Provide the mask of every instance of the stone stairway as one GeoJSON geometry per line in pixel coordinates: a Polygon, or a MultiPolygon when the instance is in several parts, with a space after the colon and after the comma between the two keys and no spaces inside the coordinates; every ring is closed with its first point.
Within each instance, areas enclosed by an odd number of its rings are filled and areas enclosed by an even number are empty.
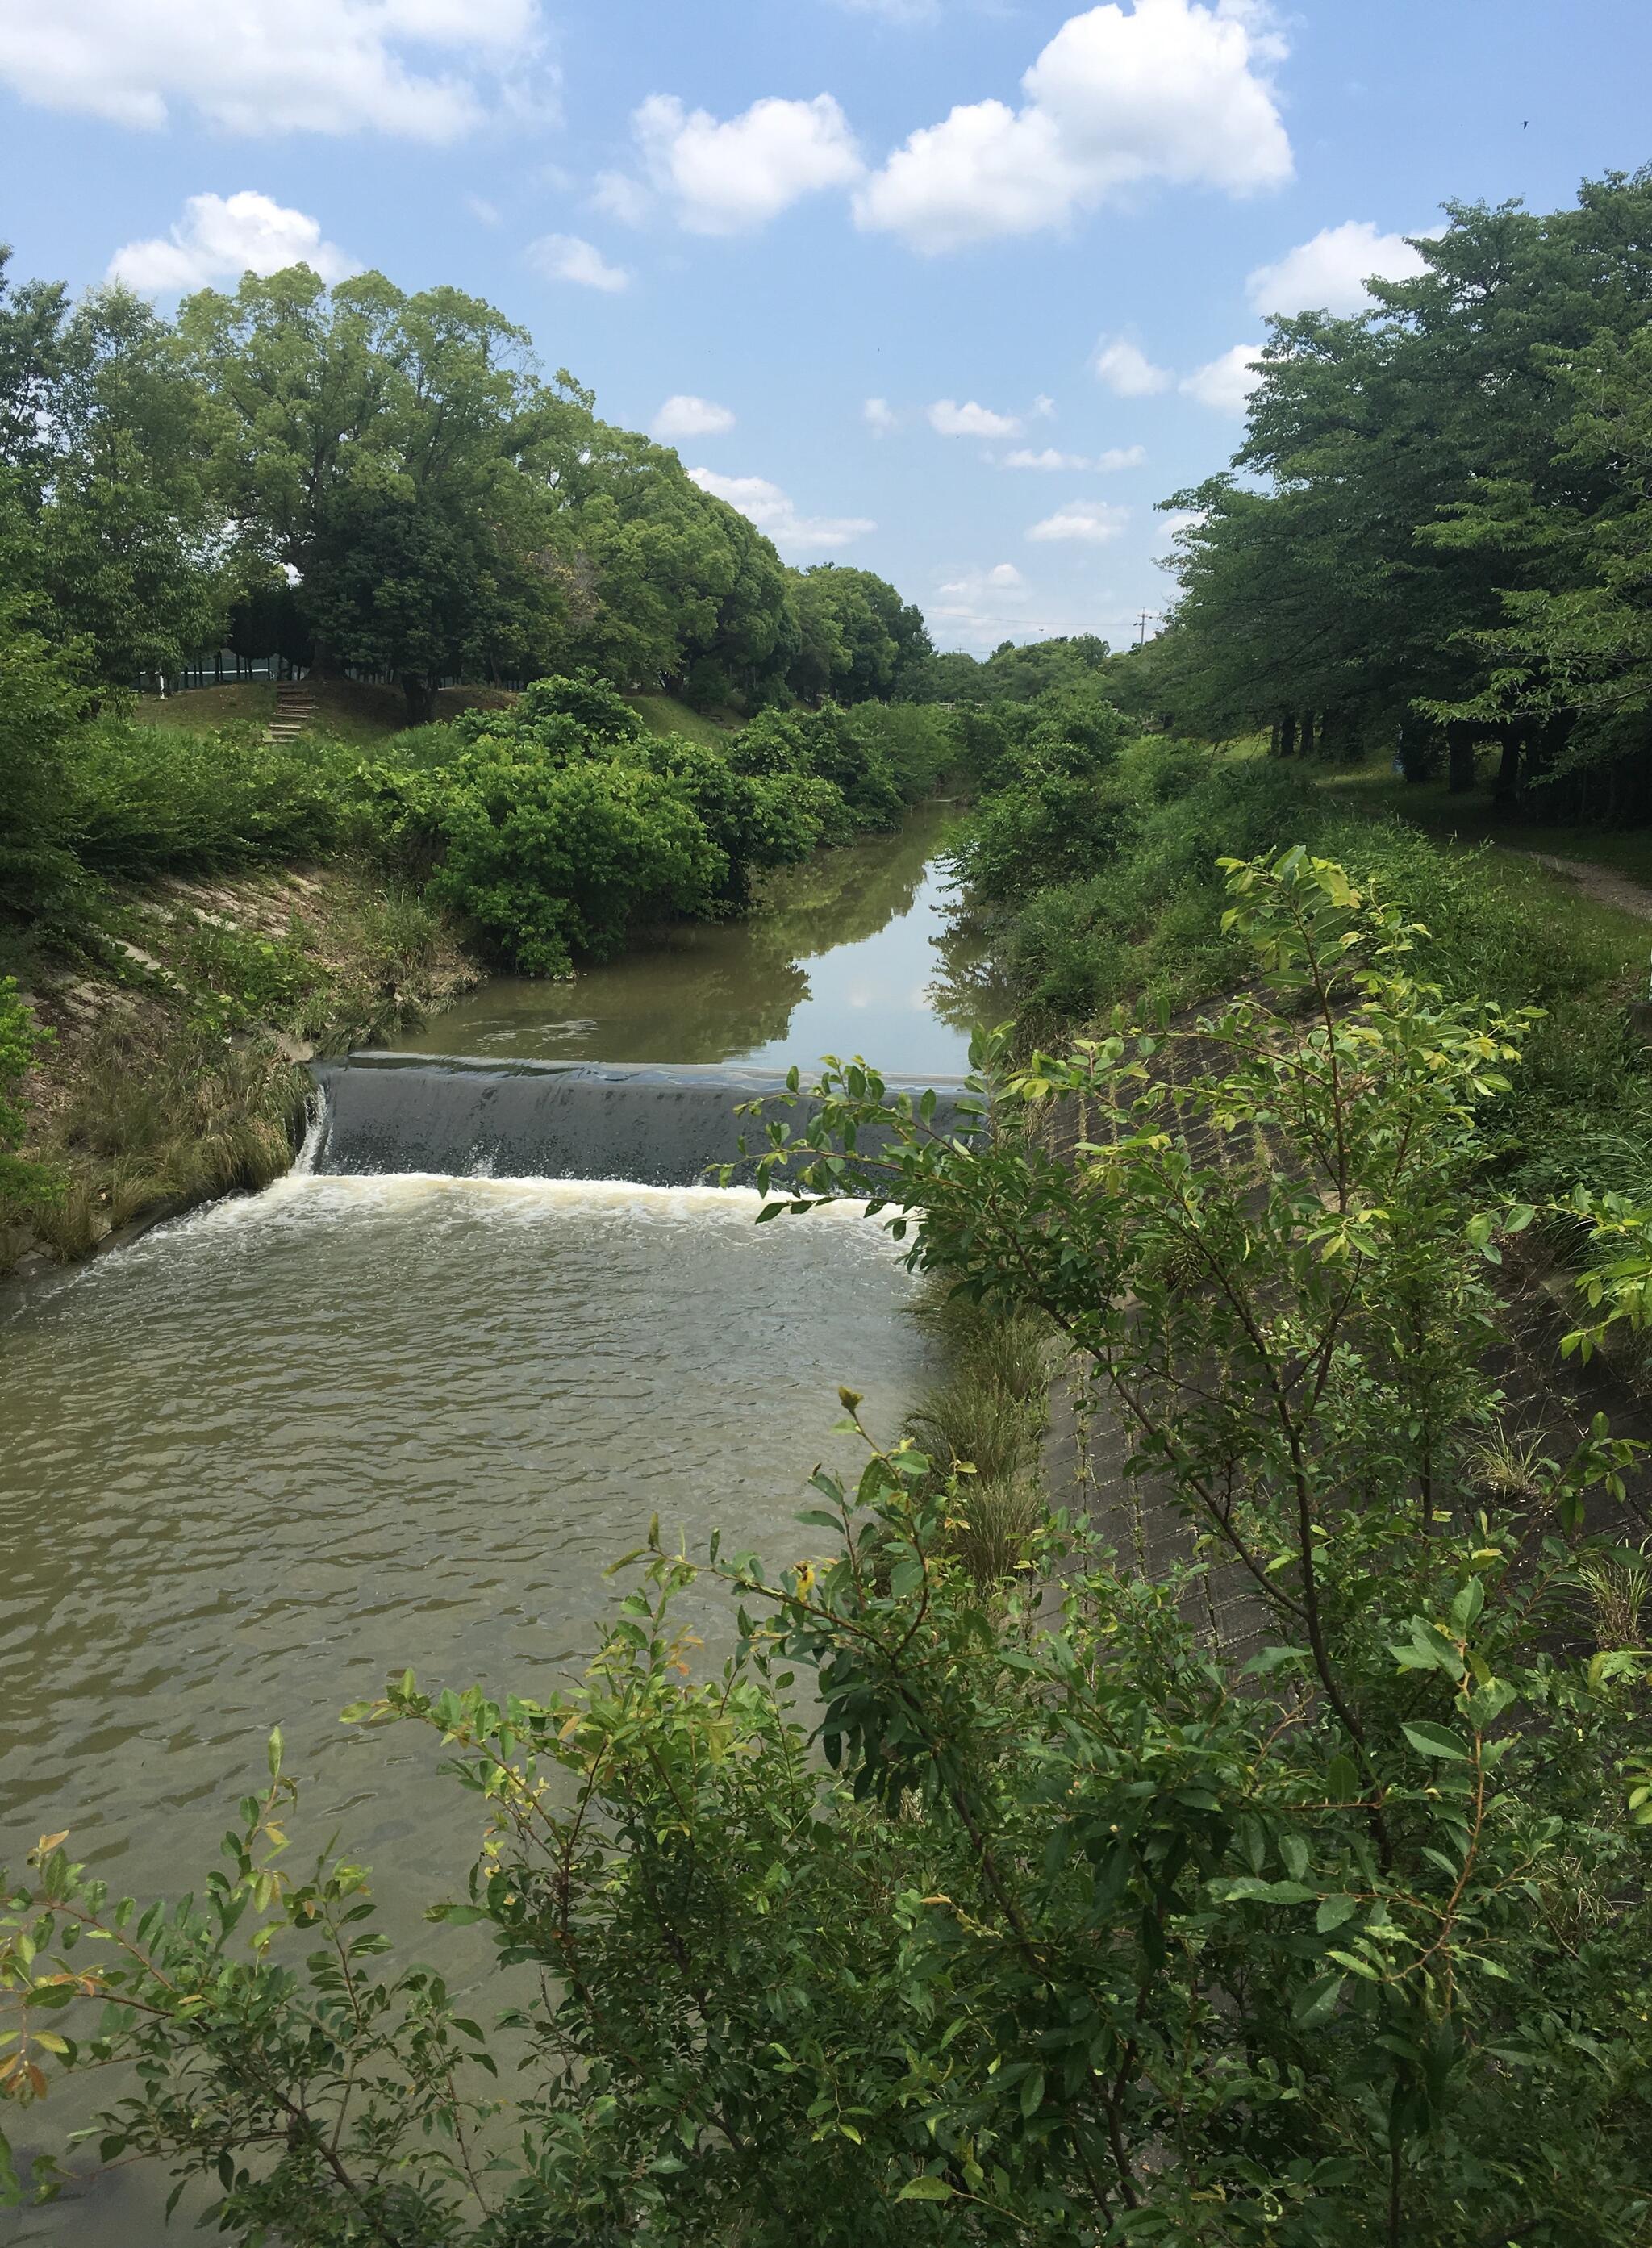
{"type": "Polygon", "coordinates": [[[308,726],[314,714],[314,702],[307,685],[301,682],[278,685],[276,713],[264,737],[269,742],[283,742],[296,739],[308,726]]]}

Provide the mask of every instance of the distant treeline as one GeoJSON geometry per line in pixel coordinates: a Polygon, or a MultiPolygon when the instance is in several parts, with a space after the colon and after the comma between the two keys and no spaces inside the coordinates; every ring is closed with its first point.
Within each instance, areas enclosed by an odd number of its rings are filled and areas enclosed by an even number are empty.
{"type": "Polygon", "coordinates": [[[1370,282],[1371,311],[1347,319],[1314,312],[1274,320],[1235,468],[1165,503],[1188,514],[1176,540],[1182,596],[1168,630],[1140,656],[1122,659],[1134,704],[1180,731],[1216,738],[1269,728],[1276,748],[1352,756],[1379,743],[1402,753],[1413,777],[1444,766],[1458,788],[1471,785],[1477,749],[1497,745],[1499,794],[1511,805],[1532,800],[1554,817],[1646,818],[1652,802],[1652,169],[1585,183],[1575,207],[1539,216],[1514,204],[1454,206],[1439,238],[1417,242],[1428,270],[1414,280],[1370,282]]]}
{"type": "Polygon", "coordinates": [[[216,648],[395,675],[417,720],[442,676],[511,681],[587,669],[622,689],[666,689],[703,708],[934,697],[933,650],[921,613],[874,572],[834,565],[795,571],[744,517],[693,483],[675,452],[597,418],[593,394],[565,371],[541,376],[527,334],[483,300],[444,286],[408,295],[376,272],[328,288],[305,266],[186,298],[174,321],[118,288],[72,302],[62,283],[8,284],[0,250],[0,572],[11,624],[76,652],[83,679],[122,687],[216,648]]]}

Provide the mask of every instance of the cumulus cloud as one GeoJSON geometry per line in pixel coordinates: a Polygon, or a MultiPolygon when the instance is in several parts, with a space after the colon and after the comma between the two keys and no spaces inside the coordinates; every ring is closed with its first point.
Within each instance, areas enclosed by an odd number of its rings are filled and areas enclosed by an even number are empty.
{"type": "Polygon", "coordinates": [[[867,518],[806,517],[799,514],[789,495],[773,483],[757,476],[727,476],[702,466],[687,471],[694,483],[733,506],[768,536],[788,556],[840,548],[876,528],[875,521],[867,518]]]}
{"type": "Polygon", "coordinates": [[[1171,549],[1177,536],[1182,531],[1203,523],[1206,518],[1204,511],[1171,510],[1162,513],[1155,533],[1154,545],[1163,549],[1171,549]]]}
{"type": "Polygon", "coordinates": [[[1169,371],[1154,365],[1138,346],[1126,339],[1103,339],[1093,366],[1096,374],[1116,395],[1136,398],[1154,394],[1168,388],[1173,378],[1169,371]]]}
{"type": "Polygon", "coordinates": [[[609,169],[597,173],[590,199],[593,207],[621,223],[633,228],[643,226],[652,209],[654,200],[648,188],[633,177],[618,170],[609,169]]]}
{"type": "Polygon", "coordinates": [[[723,406],[692,394],[675,394],[665,400],[651,423],[651,435],[665,440],[721,434],[735,427],[735,413],[723,406]]]}
{"type": "Polygon", "coordinates": [[[1207,186],[1239,195],[1280,185],[1292,175],[1292,154],[1267,72],[1284,52],[1255,0],[1134,0],[1130,10],[1110,2],[1067,19],[1023,76],[1020,107],[994,98],[955,106],[943,122],[915,131],[855,196],[856,220],[865,228],[897,233],[919,250],[936,254],[977,242],[1067,224],[1077,214],[1149,182],[1207,186]]]}
{"type": "Polygon", "coordinates": [[[238,278],[248,271],[265,275],[302,262],[331,284],[360,269],[335,244],[323,239],[319,221],[256,191],[243,190],[225,197],[209,193],[186,198],[182,215],[166,236],[134,241],[117,250],[107,269],[107,278],[145,294],[170,295],[238,278]]]}
{"type": "Polygon", "coordinates": [[[489,200],[473,193],[465,195],[463,199],[465,207],[480,223],[495,227],[501,223],[501,214],[497,207],[489,200]]]}
{"type": "Polygon", "coordinates": [[[1063,470],[1083,470],[1092,465],[1086,456],[1063,452],[1051,447],[1038,450],[1021,447],[1004,456],[1000,465],[1007,469],[1053,472],[1063,470]]]}
{"type": "Polygon", "coordinates": [[[545,278],[588,287],[607,293],[620,293],[629,286],[630,272],[608,262],[593,244],[578,236],[550,233],[529,244],[525,255],[530,264],[545,278]]]}
{"type": "Polygon", "coordinates": [[[1373,276],[1394,281],[1414,278],[1426,271],[1426,261],[1402,234],[1381,232],[1372,223],[1351,221],[1324,230],[1275,263],[1257,268],[1248,278],[1247,292],[1251,309],[1259,314],[1287,315],[1315,309],[1342,316],[1357,313],[1371,301],[1364,283],[1373,276]]]}
{"type": "Polygon", "coordinates": [[[1002,457],[1001,467],[1047,472],[1093,470],[1100,472],[1112,472],[1143,465],[1147,458],[1145,449],[1140,443],[1128,448],[1109,448],[1095,457],[1064,452],[1052,447],[1038,450],[1024,448],[1014,450],[1002,457]]]}
{"type": "Polygon", "coordinates": [[[937,434],[948,437],[1001,437],[1018,435],[1023,426],[1019,417],[1001,415],[971,400],[961,404],[950,399],[942,399],[928,408],[930,424],[937,434]]]}
{"type": "Polygon", "coordinates": [[[1178,387],[1180,390],[1204,406],[1225,414],[1242,416],[1245,413],[1250,395],[1261,379],[1257,364],[1264,346],[1240,344],[1184,377],[1178,387]]]}
{"type": "Polygon", "coordinates": [[[1025,609],[1032,593],[1015,565],[1006,561],[988,568],[969,571],[940,585],[936,600],[925,604],[927,618],[943,641],[987,647],[1002,641],[1008,628],[1025,628],[1025,609]]]}
{"type": "Polygon", "coordinates": [[[0,7],[0,81],[26,100],[58,111],[90,113],[127,127],[158,128],[189,109],[217,129],[253,137],[301,131],[339,134],[371,129],[434,142],[449,141],[476,125],[491,108],[544,106],[545,80],[534,75],[543,37],[537,0],[238,0],[228,9],[218,0],[51,0],[51,5],[0,7]]]}
{"type": "Polygon", "coordinates": [[[653,94],[633,113],[633,127],[649,175],[659,188],[671,197],[680,223],[692,232],[729,236],[760,227],[807,194],[853,183],[864,169],[846,118],[837,101],[824,93],[809,100],[762,98],[737,117],[721,122],[703,108],[689,113],[675,96],[653,94]]]}
{"type": "Polygon", "coordinates": [[[897,425],[897,418],[886,399],[870,396],[865,401],[861,410],[863,421],[874,435],[882,436],[894,431],[897,425]]]}
{"type": "Polygon", "coordinates": [[[1102,502],[1074,501],[1066,504],[1053,514],[1030,527],[1025,536],[1031,540],[1045,542],[1067,541],[1096,544],[1107,543],[1121,537],[1130,516],[1128,508],[1102,502]]]}

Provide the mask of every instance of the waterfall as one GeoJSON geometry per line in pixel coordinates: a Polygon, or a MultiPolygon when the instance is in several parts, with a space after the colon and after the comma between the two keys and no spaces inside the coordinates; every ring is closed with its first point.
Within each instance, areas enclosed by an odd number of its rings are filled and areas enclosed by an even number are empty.
{"type": "MultiPolygon", "coordinates": [[[[765,1143],[762,1122],[735,1114],[739,1104],[785,1092],[785,1073],[718,1066],[670,1067],[588,1063],[516,1062],[371,1052],[312,1065],[318,1109],[298,1162],[326,1175],[419,1172],[445,1175],[627,1182],[656,1186],[691,1186],[723,1163],[746,1182],[755,1174],[756,1155],[741,1156],[741,1137],[760,1154],[765,1143]]],[[[956,1129],[961,1079],[886,1079],[893,1090],[936,1090],[937,1128],[956,1129]]],[[[777,1109],[796,1130],[810,1111],[806,1095],[793,1110],[777,1109]]]]}
{"type": "Polygon", "coordinates": [[[316,1083],[312,1087],[305,1103],[305,1127],[302,1141],[288,1174],[289,1177],[305,1178],[315,1175],[326,1134],[328,1117],[328,1101],[325,1085],[316,1083]]]}

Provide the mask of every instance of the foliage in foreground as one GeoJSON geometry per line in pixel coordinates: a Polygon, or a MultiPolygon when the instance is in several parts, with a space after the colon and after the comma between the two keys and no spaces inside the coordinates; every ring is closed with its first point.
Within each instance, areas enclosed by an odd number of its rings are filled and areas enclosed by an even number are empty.
{"type": "Polygon", "coordinates": [[[997,1038],[980,1056],[996,1129],[949,1139],[860,1065],[834,1073],[800,1134],[775,1121],[770,1165],[799,1205],[870,1189],[903,1226],[924,1212],[913,1254],[984,1300],[1037,1306],[1073,1343],[1199,1536],[1184,1573],[1148,1585],[1059,1519],[1036,1546],[1059,1601],[982,1591],[949,1554],[957,1498],[915,1450],[875,1450],[854,1493],[819,1475],[820,1558],[770,1574],[752,1555],[647,1553],[589,1679],[545,1700],[423,1691],[409,1673],[361,1717],[430,1726],[488,1818],[467,1899],[436,1914],[490,1927],[512,2005],[497,2043],[426,1969],[383,1970],[360,1868],[288,1874],[279,1750],[199,1901],[139,1912],[86,1878],[51,1835],[7,1886],[0,1977],[17,2018],[4,2088],[38,2098],[51,2071],[137,2058],[139,2079],[102,2128],[105,2159],[147,2152],[215,2187],[222,2231],[301,2244],[696,2244],[1127,2243],[1632,2248],[1652,2220],[1644,2151],[1652,2127],[1648,1655],[1609,1633],[1597,1587],[1623,1518],[1628,1448],[1599,1426],[1570,1463],[1532,1464],[1522,1506],[1477,1511],[1463,1471],[1497,1411],[1475,1365],[1488,1310],[1482,1258],[1529,1213],[1473,1208],[1474,1109],[1514,1059],[1520,1022],[1419,983],[1403,917],[1301,850],[1230,870],[1235,924],[1257,950],[1265,987],[1183,1039],[1138,1027],[1014,1073],[997,1038]],[[722,1676],[693,1683],[673,1608],[707,1576],[734,1588],[740,1637],[722,1676]],[[1030,1126],[1059,1096],[1116,1125],[1061,1161],[1030,1126]],[[1211,1641],[1204,1601],[1249,1599],[1255,1654],[1211,1641]]]}

